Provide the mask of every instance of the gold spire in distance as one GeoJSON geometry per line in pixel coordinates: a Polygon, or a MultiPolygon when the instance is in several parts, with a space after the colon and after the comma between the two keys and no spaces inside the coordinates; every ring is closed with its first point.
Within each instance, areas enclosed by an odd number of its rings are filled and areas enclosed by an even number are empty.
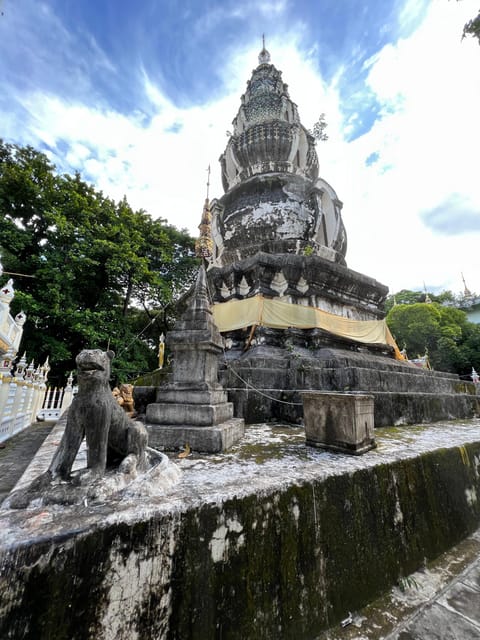
{"type": "Polygon", "coordinates": [[[207,181],[207,192],[202,215],[201,222],[199,226],[200,235],[199,236],[195,243],[195,255],[208,261],[212,258],[213,242],[211,236],[211,223],[212,217],[210,209],[209,197],[210,177],[210,164],[207,170],[208,174],[207,181]]]}
{"type": "Polygon", "coordinates": [[[470,297],[473,295],[467,286],[463,273],[461,273],[462,281],[463,279],[464,289],[464,297],[470,297]]]}

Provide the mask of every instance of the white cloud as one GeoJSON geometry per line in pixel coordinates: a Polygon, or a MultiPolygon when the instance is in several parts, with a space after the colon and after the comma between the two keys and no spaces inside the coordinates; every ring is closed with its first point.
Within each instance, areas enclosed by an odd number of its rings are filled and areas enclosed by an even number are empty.
{"type": "MultiPolygon", "coordinates": [[[[476,41],[460,41],[464,22],[476,12],[473,2],[463,3],[433,2],[421,27],[409,38],[387,46],[365,64],[368,74],[366,90],[373,92],[382,106],[381,115],[369,132],[349,143],[342,116],[339,85],[345,70],[341,67],[328,86],[319,74],[315,47],[304,53],[305,27],[298,23],[281,39],[267,38],[274,65],[281,69],[293,100],[298,104],[303,125],[311,127],[323,111],[327,116],[329,140],[318,145],[321,176],[330,182],[344,204],[344,218],[349,239],[348,266],[388,284],[392,290],[422,286],[461,289],[460,271],[464,273],[469,287],[480,293],[480,275],[476,256],[479,233],[460,233],[451,238],[435,234],[422,220],[422,213],[434,210],[457,194],[469,203],[470,216],[480,209],[480,183],[478,176],[480,89],[477,82],[480,50],[476,41]],[[379,159],[367,167],[365,160],[376,151],[379,159]]],[[[143,208],[196,235],[206,189],[206,168],[212,166],[210,197],[223,195],[218,158],[227,144],[226,131],[230,129],[261,46],[244,46],[219,68],[226,92],[223,98],[190,108],[177,108],[160,88],[140,67],[138,73],[139,85],[144,87],[144,96],[139,95],[139,104],[148,104],[148,121],[141,112],[128,117],[109,109],[95,108],[77,98],[74,103],[36,90],[20,97],[24,113],[5,117],[2,123],[5,137],[37,146],[42,142],[67,150],[54,160],[62,171],[79,170],[100,189],[117,200],[125,195],[134,208],[143,208]]],[[[286,2],[273,2],[278,13],[284,11],[286,2]]],[[[259,12],[272,2],[259,5],[259,12]]]]}
{"type": "Polygon", "coordinates": [[[345,202],[345,220],[350,241],[348,259],[350,266],[387,283],[393,290],[422,286],[423,280],[430,287],[461,289],[460,271],[464,272],[470,287],[480,293],[480,278],[476,254],[480,233],[464,233],[448,238],[438,236],[422,222],[421,213],[439,206],[444,201],[453,202],[451,195],[459,193],[470,202],[470,216],[475,209],[480,217],[480,183],[478,175],[480,88],[476,80],[480,61],[478,44],[474,41],[461,41],[462,26],[474,10],[471,3],[432,3],[423,24],[410,38],[388,45],[369,62],[368,84],[382,105],[382,117],[367,134],[347,145],[341,143],[330,145],[330,167],[341,199],[345,202]],[[373,152],[378,152],[379,160],[368,167],[363,162],[373,152]]]}

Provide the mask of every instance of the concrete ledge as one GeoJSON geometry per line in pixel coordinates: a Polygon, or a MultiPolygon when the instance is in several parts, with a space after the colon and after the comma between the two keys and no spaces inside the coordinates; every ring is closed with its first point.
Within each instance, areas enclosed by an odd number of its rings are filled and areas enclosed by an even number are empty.
{"type": "Polygon", "coordinates": [[[394,584],[472,533],[480,525],[480,420],[407,428],[379,429],[376,434],[378,448],[359,458],[305,447],[303,429],[262,425],[247,427],[245,439],[226,456],[194,456],[178,461],[183,471],[181,483],[160,497],[140,501],[120,499],[101,504],[66,508],[45,507],[25,512],[0,512],[0,638],[65,640],[155,638],[209,640],[220,636],[233,640],[268,640],[275,638],[314,640],[320,632],[385,592],[394,584]]]}
{"type": "Polygon", "coordinates": [[[183,404],[187,397],[189,404],[203,404],[210,405],[223,404],[228,401],[227,394],[223,389],[219,390],[202,390],[183,388],[170,389],[160,387],[157,391],[156,399],[155,402],[160,404],[163,403],[168,403],[183,404]]]}
{"type": "MultiPolygon", "coordinates": [[[[396,392],[368,390],[363,392],[375,396],[374,427],[396,426],[410,424],[429,423],[442,420],[459,419],[470,419],[480,415],[480,396],[462,393],[434,393],[396,392]]],[[[227,389],[229,400],[235,404],[235,415],[243,417],[247,423],[255,423],[258,416],[268,415],[281,422],[300,423],[303,417],[303,411],[300,393],[303,389],[294,390],[271,388],[265,388],[259,387],[264,396],[254,390],[236,387],[227,389]],[[271,398],[281,400],[277,402],[271,398]]]]}
{"type": "Polygon", "coordinates": [[[410,424],[426,423],[452,419],[468,419],[480,415],[480,396],[464,393],[449,394],[445,393],[417,393],[407,392],[403,393],[374,391],[370,393],[375,397],[375,427],[410,424]]]}

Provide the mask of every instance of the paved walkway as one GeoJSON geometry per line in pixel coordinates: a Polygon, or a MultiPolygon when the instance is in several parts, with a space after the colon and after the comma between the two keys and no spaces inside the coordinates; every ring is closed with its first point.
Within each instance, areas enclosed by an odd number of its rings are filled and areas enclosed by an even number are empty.
{"type": "Polygon", "coordinates": [[[361,610],[349,614],[342,625],[337,625],[320,634],[316,640],[480,640],[480,528],[475,533],[422,569],[405,579],[402,585],[397,586],[361,610]]]}
{"type": "Polygon", "coordinates": [[[409,620],[398,626],[394,632],[387,636],[386,640],[480,640],[480,558],[477,559],[430,601],[419,609],[409,620]]]}
{"type": "Polygon", "coordinates": [[[53,427],[53,423],[38,422],[32,425],[14,436],[8,440],[0,444],[0,505],[16,484],[53,427]]]}

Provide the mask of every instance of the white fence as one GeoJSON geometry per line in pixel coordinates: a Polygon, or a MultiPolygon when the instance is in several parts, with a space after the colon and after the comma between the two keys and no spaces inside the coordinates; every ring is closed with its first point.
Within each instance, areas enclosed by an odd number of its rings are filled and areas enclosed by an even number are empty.
{"type": "Polygon", "coordinates": [[[54,421],[58,420],[60,416],[70,405],[75,394],[76,394],[77,388],[72,386],[72,375],[69,376],[66,387],[62,388],[47,388],[45,392],[42,407],[37,414],[37,420],[54,421]]]}
{"type": "MultiPolygon", "coordinates": [[[[70,376],[64,389],[48,389],[46,383],[50,368],[47,359],[43,366],[34,367],[33,360],[28,367],[25,354],[16,365],[14,374],[12,374],[13,366],[21,339],[26,316],[22,311],[14,319],[10,314],[10,304],[14,297],[13,279],[9,279],[7,283],[0,288],[0,443],[39,420],[57,420],[62,412],[70,405],[75,391],[72,386],[72,376],[70,376]]],[[[0,262],[0,277],[3,273],[3,268],[0,262]]]]}
{"type": "Polygon", "coordinates": [[[11,374],[12,360],[8,355],[3,357],[0,368],[0,442],[5,441],[38,420],[56,420],[59,416],[70,404],[73,397],[72,377],[70,377],[65,388],[52,390],[47,388],[46,381],[49,369],[48,359],[43,366],[35,369],[33,361],[27,368],[25,354],[20,360],[16,367],[15,375],[11,374]]]}

